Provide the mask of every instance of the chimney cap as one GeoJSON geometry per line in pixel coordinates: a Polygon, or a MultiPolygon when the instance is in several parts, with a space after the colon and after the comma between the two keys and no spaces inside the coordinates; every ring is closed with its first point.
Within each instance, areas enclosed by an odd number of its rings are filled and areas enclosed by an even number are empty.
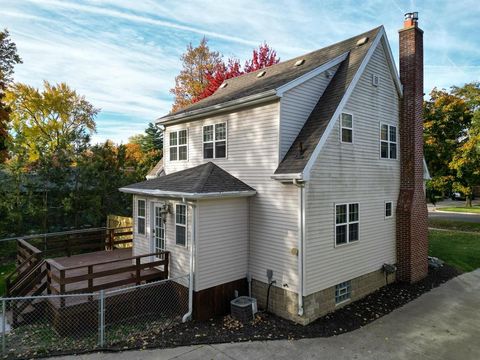
{"type": "Polygon", "coordinates": [[[411,19],[417,21],[418,19],[418,12],[408,12],[410,13],[405,13],[405,20],[409,20],[411,19]]]}

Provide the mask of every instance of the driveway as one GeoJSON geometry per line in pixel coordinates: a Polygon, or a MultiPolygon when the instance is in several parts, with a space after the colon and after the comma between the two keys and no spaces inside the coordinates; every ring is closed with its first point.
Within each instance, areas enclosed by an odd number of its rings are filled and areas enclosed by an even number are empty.
{"type": "Polygon", "coordinates": [[[418,359],[480,359],[480,281],[480,269],[473,272],[462,275],[433,290],[382,318],[360,329],[334,337],[289,341],[285,340],[265,342],[253,342],[184,347],[172,349],[96,354],[62,358],[70,360],[88,360],[165,359],[282,359],[418,359]]]}
{"type": "Polygon", "coordinates": [[[444,213],[437,211],[429,211],[428,215],[430,219],[436,219],[449,220],[467,222],[480,223],[480,214],[473,214],[451,213],[444,213]]]}

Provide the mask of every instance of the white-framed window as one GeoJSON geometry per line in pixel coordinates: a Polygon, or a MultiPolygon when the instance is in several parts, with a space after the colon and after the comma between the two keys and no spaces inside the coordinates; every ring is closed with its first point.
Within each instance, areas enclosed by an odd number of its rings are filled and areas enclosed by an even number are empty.
{"type": "Polygon", "coordinates": [[[138,199],[137,202],[137,234],[141,234],[143,235],[145,234],[145,230],[146,222],[145,223],[146,215],[146,201],[142,199],[138,199]]]}
{"type": "Polygon", "coordinates": [[[348,113],[342,113],[340,117],[341,133],[340,132],[341,142],[346,143],[353,143],[353,115],[348,113]]]}
{"type": "Polygon", "coordinates": [[[180,204],[176,204],[175,211],[175,233],[176,245],[186,246],[187,242],[187,209],[186,205],[180,204]]]}
{"type": "Polygon", "coordinates": [[[348,203],[346,204],[335,204],[335,246],[342,245],[357,241],[359,240],[359,203],[348,203]]]}
{"type": "Polygon", "coordinates": [[[187,160],[188,152],[188,136],[187,131],[185,128],[184,130],[172,131],[169,135],[170,161],[187,160]]]}
{"type": "Polygon", "coordinates": [[[203,126],[203,155],[204,159],[226,158],[227,138],[226,123],[220,123],[212,125],[207,125],[203,126]]]}
{"type": "Polygon", "coordinates": [[[154,240],[154,252],[159,253],[165,251],[166,247],[165,236],[165,225],[164,216],[162,213],[162,206],[158,204],[154,204],[154,226],[153,230],[154,240]]]}
{"type": "Polygon", "coordinates": [[[342,303],[350,299],[351,297],[351,283],[350,281],[346,281],[336,285],[335,288],[335,303],[338,304],[342,303]]]}
{"type": "Polygon", "coordinates": [[[385,124],[381,124],[380,139],[380,157],[383,159],[397,159],[397,127],[395,126],[385,124]]]}
{"type": "Polygon", "coordinates": [[[385,204],[385,218],[390,218],[392,217],[393,209],[392,210],[393,203],[390,201],[386,201],[385,204]]]}

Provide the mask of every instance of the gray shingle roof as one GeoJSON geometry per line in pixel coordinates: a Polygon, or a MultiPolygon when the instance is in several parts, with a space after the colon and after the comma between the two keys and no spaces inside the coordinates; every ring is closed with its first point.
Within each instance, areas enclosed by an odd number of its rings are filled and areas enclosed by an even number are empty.
{"type": "Polygon", "coordinates": [[[349,51],[349,55],[340,65],[337,71],[321,97],[295,140],[287,153],[275,172],[275,174],[285,174],[298,173],[302,172],[326,129],[340,102],[358,70],[370,47],[382,27],[379,27],[334,45],[336,55],[349,51]],[[364,37],[368,37],[368,42],[360,47],[356,45],[357,41],[364,37]]]}
{"type": "Polygon", "coordinates": [[[127,190],[158,190],[168,192],[195,194],[223,193],[236,192],[251,192],[256,190],[230,174],[212,162],[209,162],[204,164],[153,179],[130,185],[121,188],[127,190]]]}
{"type": "Polygon", "coordinates": [[[181,114],[191,111],[200,109],[257,94],[280,87],[309,72],[335,58],[349,51],[354,51],[358,39],[366,36],[372,39],[380,29],[382,27],[378,27],[365,33],[315,51],[277,64],[270,67],[227,80],[226,79],[227,87],[219,89],[212,95],[198,102],[184,108],[176,112],[169,114],[163,117],[181,114]],[[266,73],[262,78],[257,78],[257,74],[265,69],[266,73]],[[300,59],[306,60],[300,67],[294,65],[300,59]]]}

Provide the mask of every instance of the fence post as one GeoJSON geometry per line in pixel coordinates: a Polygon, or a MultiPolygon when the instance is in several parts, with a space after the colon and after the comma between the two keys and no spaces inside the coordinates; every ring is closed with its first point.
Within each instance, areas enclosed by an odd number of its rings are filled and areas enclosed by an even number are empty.
{"type": "Polygon", "coordinates": [[[4,299],[2,299],[2,355],[5,355],[6,351],[6,300],[4,299]]]}
{"type": "Polygon", "coordinates": [[[99,346],[102,347],[104,346],[104,341],[105,335],[104,330],[105,332],[105,307],[104,290],[100,290],[99,295],[100,296],[99,303],[99,346]]]}

